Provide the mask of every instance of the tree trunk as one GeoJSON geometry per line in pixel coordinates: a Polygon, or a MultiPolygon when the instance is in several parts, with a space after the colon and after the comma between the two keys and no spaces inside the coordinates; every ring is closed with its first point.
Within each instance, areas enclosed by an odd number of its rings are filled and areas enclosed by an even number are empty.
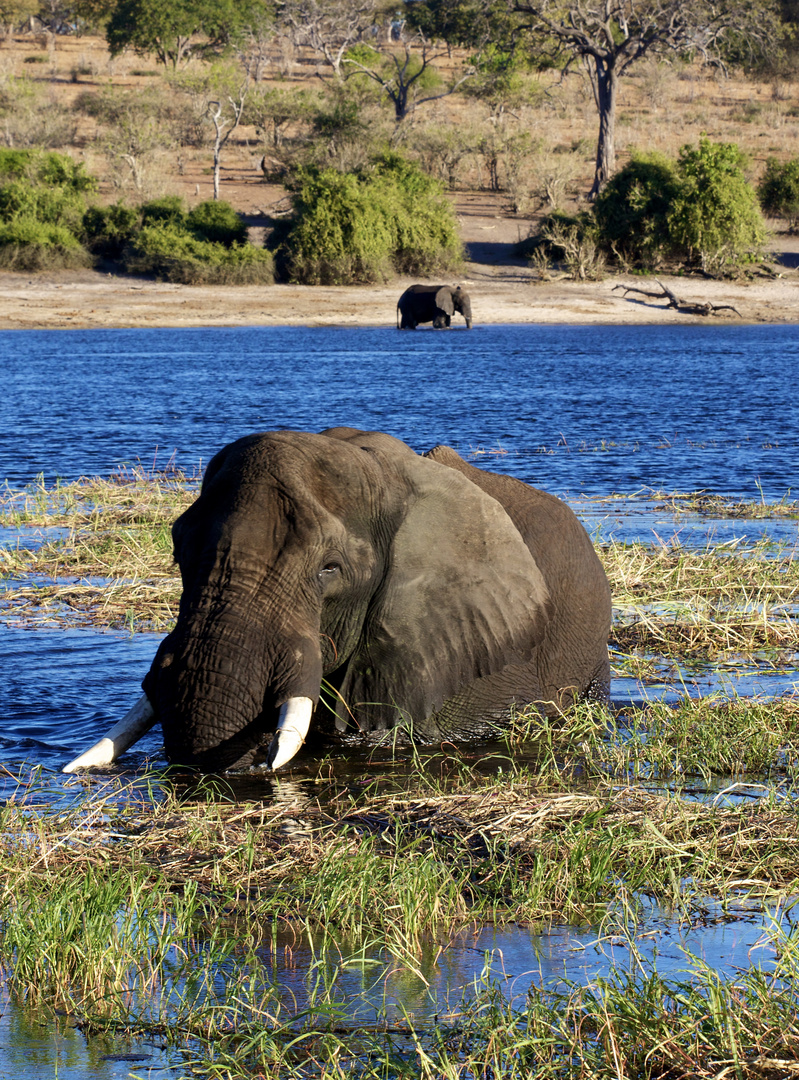
{"type": "Polygon", "coordinates": [[[592,81],[599,117],[599,128],[594,181],[588,198],[594,200],[615,170],[616,155],[615,145],[616,98],[618,83],[616,68],[614,60],[602,60],[594,57],[595,72],[592,81]]]}

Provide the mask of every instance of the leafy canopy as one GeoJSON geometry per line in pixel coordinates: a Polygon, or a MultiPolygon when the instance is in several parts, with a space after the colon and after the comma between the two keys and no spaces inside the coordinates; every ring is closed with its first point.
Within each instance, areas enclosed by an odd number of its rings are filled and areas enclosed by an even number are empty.
{"type": "Polygon", "coordinates": [[[767,159],[765,172],[758,187],[758,193],[761,205],[767,214],[786,220],[791,230],[795,230],[799,224],[799,158],[794,158],[782,163],[773,157],[767,159]]]}
{"type": "Polygon", "coordinates": [[[334,169],[307,168],[299,172],[291,187],[293,194],[293,214],[271,237],[283,277],[306,284],[345,284],[385,280],[394,272],[423,274],[459,265],[461,254],[454,213],[441,185],[396,153],[386,153],[363,169],[346,174],[334,169]]]}
{"type": "Polygon", "coordinates": [[[250,22],[257,20],[259,11],[268,7],[266,0],[117,0],[106,28],[106,37],[111,55],[116,56],[129,47],[142,56],[154,54],[165,67],[177,68],[196,51],[203,53],[220,47],[241,33],[250,22]],[[206,39],[201,46],[196,43],[198,36],[206,39]]]}

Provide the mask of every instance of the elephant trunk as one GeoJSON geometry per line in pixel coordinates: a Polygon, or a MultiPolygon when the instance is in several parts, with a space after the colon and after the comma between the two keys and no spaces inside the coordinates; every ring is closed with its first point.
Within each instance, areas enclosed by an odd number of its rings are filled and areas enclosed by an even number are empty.
{"type": "Polygon", "coordinates": [[[170,762],[214,772],[249,762],[278,730],[268,756],[273,768],[295,755],[307,733],[311,713],[319,695],[323,669],[318,634],[302,633],[285,627],[280,631],[262,626],[260,632],[245,620],[205,619],[189,619],[164,640],[142,685],[162,725],[166,756],[170,762]],[[307,702],[297,719],[296,708],[281,711],[281,707],[296,698],[307,702]]]}

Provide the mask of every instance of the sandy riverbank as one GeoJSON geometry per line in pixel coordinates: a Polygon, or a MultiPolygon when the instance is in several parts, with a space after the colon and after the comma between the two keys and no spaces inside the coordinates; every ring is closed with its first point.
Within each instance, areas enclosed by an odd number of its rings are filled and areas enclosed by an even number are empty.
{"type": "MultiPolygon", "coordinates": [[[[4,329],[41,329],[166,326],[308,325],[312,326],[395,325],[396,300],[410,281],[402,280],[375,287],[314,287],[283,285],[242,288],[175,285],[83,271],[36,275],[0,273],[0,326],[4,329]]],[[[610,275],[600,282],[538,281],[535,273],[525,266],[469,262],[459,279],[471,293],[475,326],[493,323],[582,323],[586,324],[695,322],[700,316],[682,313],[657,300],[623,292],[621,284],[656,291],[654,280],[610,275]]],[[[793,322],[799,318],[799,272],[789,268],[781,278],[758,277],[749,282],[706,281],[700,278],[662,278],[681,300],[731,306],[740,314],[723,310],[708,321],[793,322]]],[[[457,315],[453,325],[464,325],[457,315]]]]}

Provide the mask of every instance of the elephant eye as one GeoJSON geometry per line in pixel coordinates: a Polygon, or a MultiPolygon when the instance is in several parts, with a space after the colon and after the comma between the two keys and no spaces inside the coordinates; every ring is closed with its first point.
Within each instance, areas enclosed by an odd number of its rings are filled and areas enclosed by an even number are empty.
{"type": "Polygon", "coordinates": [[[319,575],[323,580],[340,571],[341,568],[339,564],[334,562],[328,562],[322,568],[319,575]]]}

